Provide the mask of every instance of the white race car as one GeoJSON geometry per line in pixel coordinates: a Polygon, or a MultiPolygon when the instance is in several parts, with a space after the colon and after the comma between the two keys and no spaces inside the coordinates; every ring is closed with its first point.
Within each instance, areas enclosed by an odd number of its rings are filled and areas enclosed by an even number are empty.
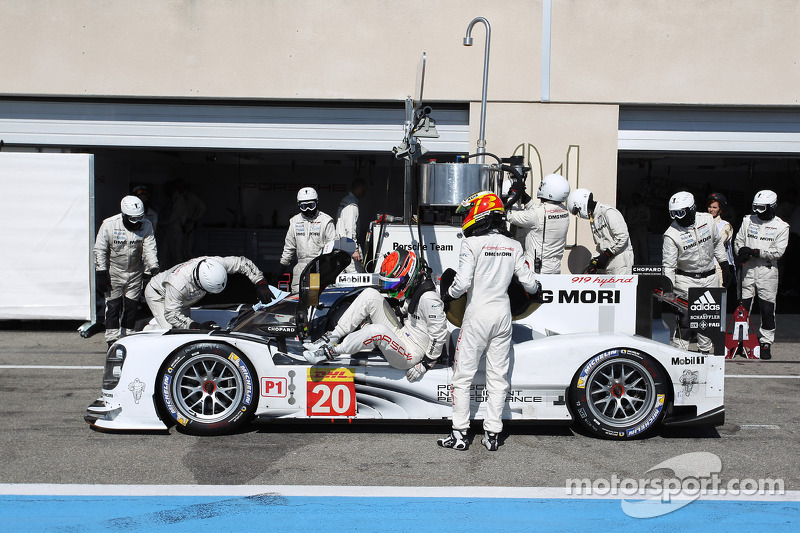
{"type": "MultiPolygon", "coordinates": [[[[302,356],[302,340],[313,339],[330,329],[361,289],[331,286],[350,258],[344,252],[336,251],[316,258],[302,276],[300,294],[285,297],[265,308],[193,309],[199,321],[233,317],[223,330],[207,333],[186,330],[148,331],[127,336],[109,348],[103,377],[102,396],[90,406],[84,419],[95,427],[110,430],[165,430],[173,425],[189,434],[210,435],[234,431],[255,417],[262,419],[441,421],[451,417],[452,356],[444,353],[438,364],[414,384],[407,381],[405,371],[390,367],[378,351],[340,357],[331,363],[312,366],[302,356]]],[[[653,330],[664,336],[651,318],[652,284],[647,277],[620,276],[541,276],[545,304],[514,323],[509,388],[504,419],[542,424],[579,424],[599,438],[628,439],[642,436],[658,425],[721,425],[724,421],[723,386],[725,357],[685,352],[648,338],[653,330]]],[[[473,418],[481,420],[486,409],[483,364],[475,377],[471,398],[473,418]]],[[[452,325],[452,340],[460,331],[452,325]]]]}

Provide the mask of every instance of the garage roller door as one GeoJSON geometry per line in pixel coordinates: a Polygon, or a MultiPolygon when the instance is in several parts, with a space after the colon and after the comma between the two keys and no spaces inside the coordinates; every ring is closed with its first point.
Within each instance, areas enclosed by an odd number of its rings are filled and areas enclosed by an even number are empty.
{"type": "MultiPolygon", "coordinates": [[[[0,138],[9,144],[44,146],[104,146],[227,149],[334,150],[388,152],[402,141],[405,115],[404,103],[398,102],[396,106],[368,107],[267,106],[263,105],[215,105],[171,103],[110,103],[71,101],[0,100],[0,138]]],[[[424,146],[431,152],[465,152],[469,150],[468,109],[438,109],[433,107],[440,139],[425,139],[424,146]]]]}
{"type": "Polygon", "coordinates": [[[800,111],[792,109],[697,109],[680,107],[638,108],[624,108],[620,108],[618,150],[623,151],[719,152],[788,154],[800,152],[800,111]]]}

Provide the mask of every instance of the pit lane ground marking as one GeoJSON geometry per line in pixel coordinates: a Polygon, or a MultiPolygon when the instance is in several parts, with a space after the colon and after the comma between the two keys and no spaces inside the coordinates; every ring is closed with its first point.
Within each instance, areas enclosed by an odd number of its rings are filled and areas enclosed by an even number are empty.
{"type": "Polygon", "coordinates": [[[318,533],[322,523],[326,531],[373,531],[405,533],[410,530],[447,530],[455,522],[490,523],[493,529],[504,531],[549,531],[571,533],[578,527],[587,531],[602,528],[682,531],[688,524],[701,525],[704,533],[711,533],[760,528],[772,531],[797,531],[800,514],[800,491],[789,491],[775,496],[702,496],[677,510],[643,520],[626,515],[621,507],[625,496],[568,496],[564,487],[435,487],[296,486],[245,485],[239,486],[177,485],[102,485],[4,484],[0,487],[0,519],[8,531],[106,533],[116,531],[138,533],[248,530],[257,531],[306,531],[318,533]]]}
{"type": "Polygon", "coordinates": [[[728,374],[724,376],[727,378],[739,378],[762,379],[800,379],[800,375],[734,375],[728,374]]]}
{"type": "Polygon", "coordinates": [[[0,369],[37,369],[70,370],[102,370],[104,366],[89,366],[67,365],[0,365],[0,369]]]}
{"type": "MultiPolygon", "coordinates": [[[[620,495],[614,496],[593,494],[587,495],[573,494],[568,496],[564,487],[497,487],[475,486],[452,487],[368,486],[289,485],[167,485],[101,484],[46,484],[0,483],[0,496],[82,496],[137,497],[242,497],[268,494],[290,497],[397,498],[495,499],[561,499],[568,498],[614,500],[628,499],[632,496],[620,495]]],[[[786,490],[783,494],[738,496],[723,492],[704,491],[701,499],[726,501],[731,500],[800,502],[800,490],[786,490]]]]}

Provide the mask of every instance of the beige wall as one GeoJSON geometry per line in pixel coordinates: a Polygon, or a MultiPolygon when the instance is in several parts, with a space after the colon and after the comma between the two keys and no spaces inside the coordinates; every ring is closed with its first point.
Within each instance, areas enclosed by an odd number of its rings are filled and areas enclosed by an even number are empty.
{"type": "MultiPolygon", "coordinates": [[[[91,0],[0,0],[0,95],[34,95],[365,100],[401,100],[412,91],[415,68],[422,50],[430,57],[425,96],[434,101],[480,100],[484,37],[482,25],[474,28],[475,44],[470,48],[461,45],[467,24],[474,16],[484,16],[492,23],[489,99],[504,101],[537,101],[541,98],[542,8],[541,0],[505,0],[501,2],[470,0],[427,1],[321,0],[138,0],[134,2],[91,0]]],[[[551,102],[797,105],[796,87],[800,86],[800,69],[795,58],[800,46],[800,3],[793,0],[640,0],[553,0],[552,7],[551,102]]]]}
{"type": "Polygon", "coordinates": [[[527,88],[538,82],[538,53],[529,54],[530,25],[540,23],[541,5],[520,0],[503,2],[502,10],[486,2],[468,1],[453,2],[348,0],[196,1],[139,0],[132,2],[85,0],[0,1],[0,73],[0,94],[105,96],[365,100],[402,100],[413,91],[416,69],[422,51],[427,51],[429,59],[426,97],[443,100],[480,99],[484,36],[483,27],[474,28],[475,47],[464,47],[461,42],[471,18],[481,14],[499,26],[492,40],[493,74],[490,85],[495,98],[518,99],[529,96],[527,88]],[[527,65],[523,72],[515,73],[512,85],[500,75],[517,53],[527,65]]]}
{"type": "Polygon", "coordinates": [[[552,92],[554,100],[590,102],[750,105],[798,105],[797,88],[800,83],[800,67],[796,58],[800,47],[800,3],[795,0],[674,0],[667,1],[597,0],[590,1],[553,1],[552,58],[552,92]]]}
{"type": "MultiPolygon", "coordinates": [[[[618,105],[586,105],[493,103],[486,107],[486,151],[503,158],[513,154],[524,155],[532,168],[528,184],[529,190],[534,197],[542,176],[557,171],[567,178],[572,189],[580,187],[590,189],[598,201],[612,205],[616,204],[618,105]]],[[[568,244],[578,244],[565,255],[565,271],[580,272],[595,250],[588,221],[572,217],[568,244]]],[[[471,106],[470,124],[480,124],[480,103],[471,106]]],[[[472,152],[477,150],[478,129],[472,128],[472,152]]],[[[494,162],[490,157],[486,162],[494,162]]]]}

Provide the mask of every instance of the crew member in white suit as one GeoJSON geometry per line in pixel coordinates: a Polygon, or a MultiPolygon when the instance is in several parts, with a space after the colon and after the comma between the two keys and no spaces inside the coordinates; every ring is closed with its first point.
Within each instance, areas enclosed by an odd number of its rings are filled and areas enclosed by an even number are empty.
{"type": "Polygon", "coordinates": [[[299,292],[300,277],[306,265],[313,259],[322,253],[323,248],[328,242],[336,239],[336,229],[332,218],[318,209],[318,195],[316,190],[310,187],[303,187],[298,191],[297,201],[300,212],[290,219],[283,250],[278,271],[274,274],[274,284],[287,271],[295,255],[298,261],[293,269],[291,289],[293,293],[299,292]]]}

